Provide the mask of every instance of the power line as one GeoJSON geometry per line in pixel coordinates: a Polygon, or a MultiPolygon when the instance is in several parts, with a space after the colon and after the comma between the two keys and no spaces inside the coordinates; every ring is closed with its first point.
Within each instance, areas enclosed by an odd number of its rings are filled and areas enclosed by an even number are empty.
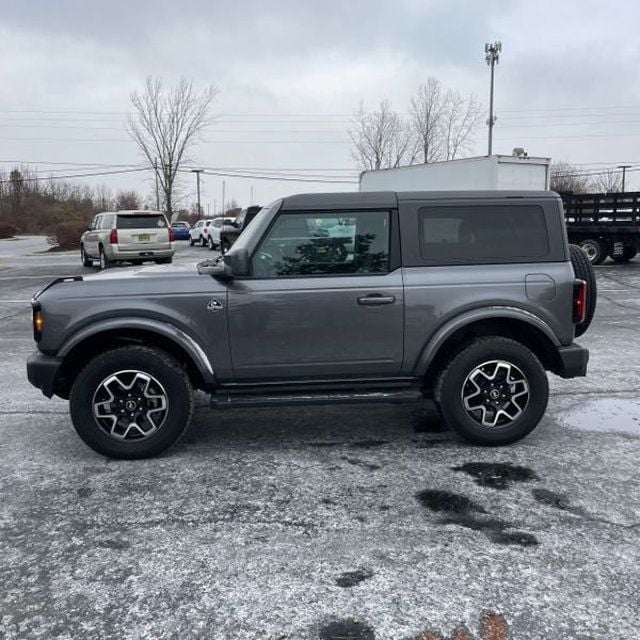
{"type": "MultiPolygon", "coordinates": [[[[149,171],[151,168],[139,168],[137,169],[125,169],[114,171],[96,172],[92,173],[74,174],[58,176],[41,177],[33,178],[22,178],[23,182],[40,181],[45,181],[67,179],[90,177],[121,174],[145,171],[149,171]]],[[[9,179],[0,181],[0,184],[13,182],[9,179]]]]}

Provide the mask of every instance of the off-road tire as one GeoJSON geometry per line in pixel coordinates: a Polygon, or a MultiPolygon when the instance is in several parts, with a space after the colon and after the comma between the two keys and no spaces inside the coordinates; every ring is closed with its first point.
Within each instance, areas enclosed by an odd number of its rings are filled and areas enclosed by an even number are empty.
{"type": "Polygon", "coordinates": [[[87,257],[84,247],[84,245],[81,245],[80,249],[80,253],[81,261],[84,267],[92,267],[93,265],[93,260],[87,257]]]}
{"type": "Polygon", "coordinates": [[[576,337],[583,335],[588,329],[593,319],[595,313],[597,298],[597,282],[594,270],[588,258],[578,245],[569,245],[571,260],[576,278],[586,281],[587,285],[587,294],[585,320],[581,323],[575,326],[575,333],[576,337]]]}
{"type": "Polygon", "coordinates": [[[186,372],[179,362],[161,350],[139,346],[129,346],[110,350],[93,358],[77,375],[71,389],[70,398],[70,413],[74,428],[83,441],[96,452],[107,457],[122,459],[137,459],[151,457],[159,454],[174,444],[184,432],[191,420],[194,404],[192,384],[186,372]],[[135,370],[151,375],[161,383],[168,397],[168,411],[164,422],[156,432],[142,440],[117,440],[106,432],[98,423],[93,414],[93,397],[102,381],[110,375],[124,370],[135,370]]]}
{"type": "Polygon", "coordinates": [[[512,443],[526,436],[538,425],[546,410],[549,394],[547,375],[540,361],[532,351],[517,341],[499,336],[478,338],[454,355],[440,375],[435,386],[435,399],[445,421],[452,430],[463,439],[473,444],[487,446],[500,446],[512,443]],[[516,367],[523,373],[529,388],[529,398],[523,412],[511,422],[503,426],[490,427],[481,425],[468,413],[463,400],[463,389],[468,376],[480,365],[493,360],[502,360],[516,367]]]}

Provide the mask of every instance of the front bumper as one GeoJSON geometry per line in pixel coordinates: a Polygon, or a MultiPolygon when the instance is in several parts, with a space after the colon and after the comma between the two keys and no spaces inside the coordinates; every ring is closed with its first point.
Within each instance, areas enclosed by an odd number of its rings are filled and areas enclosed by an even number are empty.
{"type": "Polygon", "coordinates": [[[62,363],[61,359],[46,355],[36,350],[31,355],[27,361],[27,376],[30,383],[37,388],[41,390],[44,395],[50,398],[53,396],[57,377],[62,363]]]}
{"type": "Polygon", "coordinates": [[[564,378],[582,377],[586,375],[589,356],[589,350],[575,343],[570,345],[565,347],[560,347],[557,349],[558,359],[558,369],[553,372],[564,378]]]}

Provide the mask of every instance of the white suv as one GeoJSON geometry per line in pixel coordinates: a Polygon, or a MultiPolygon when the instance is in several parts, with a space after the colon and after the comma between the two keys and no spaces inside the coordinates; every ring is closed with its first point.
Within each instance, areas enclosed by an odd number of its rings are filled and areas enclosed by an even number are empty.
{"type": "Polygon", "coordinates": [[[203,246],[207,246],[208,240],[209,227],[214,220],[210,218],[198,220],[191,228],[190,231],[190,246],[194,246],[196,244],[203,246]]]}
{"type": "Polygon", "coordinates": [[[143,210],[122,210],[115,212],[104,212],[96,215],[90,227],[82,234],[80,248],[83,266],[92,266],[94,261],[98,261],[100,269],[104,269],[117,262],[126,261],[139,264],[146,261],[154,261],[158,263],[171,263],[175,252],[174,235],[163,212],[143,210]]]}

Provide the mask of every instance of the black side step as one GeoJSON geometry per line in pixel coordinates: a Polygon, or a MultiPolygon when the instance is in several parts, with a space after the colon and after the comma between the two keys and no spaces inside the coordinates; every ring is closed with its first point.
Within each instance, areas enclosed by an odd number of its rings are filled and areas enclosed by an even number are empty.
{"type": "Polygon", "coordinates": [[[419,402],[425,397],[420,389],[413,387],[402,389],[393,388],[389,389],[355,390],[336,390],[330,391],[310,390],[294,392],[233,393],[226,391],[219,391],[212,394],[210,401],[211,406],[218,409],[282,406],[336,404],[377,403],[400,403],[419,402]]]}

